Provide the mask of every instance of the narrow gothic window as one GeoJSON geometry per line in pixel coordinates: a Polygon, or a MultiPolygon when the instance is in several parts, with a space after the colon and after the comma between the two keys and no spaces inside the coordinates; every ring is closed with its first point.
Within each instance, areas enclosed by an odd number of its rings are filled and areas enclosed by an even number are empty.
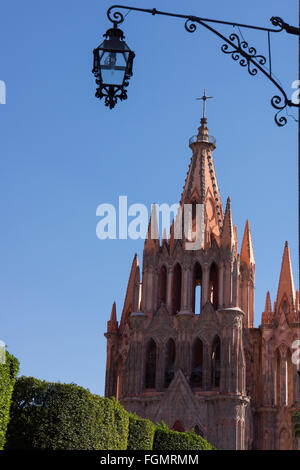
{"type": "Polygon", "coordinates": [[[155,388],[156,374],[156,344],[153,339],[150,339],[147,346],[146,355],[145,379],[145,388],[155,388]]]}
{"type": "MultiPolygon", "coordinates": [[[[196,235],[193,235],[192,237],[192,241],[195,241],[196,239],[197,225],[196,227],[197,217],[196,219],[197,213],[197,202],[195,201],[193,201],[192,206],[192,233],[196,235]]],[[[199,221],[198,222],[199,224],[199,221]]]]}
{"type": "Polygon", "coordinates": [[[294,404],[294,384],[292,356],[291,352],[289,349],[287,352],[287,395],[288,401],[287,405],[290,406],[294,404]]]}
{"type": "Polygon", "coordinates": [[[194,267],[193,274],[193,309],[194,313],[200,313],[201,311],[201,303],[202,283],[202,271],[201,267],[199,263],[196,263],[194,267]]]}
{"type": "Polygon", "coordinates": [[[285,299],[282,303],[282,311],[286,314],[288,310],[287,303],[285,299]]]}
{"type": "Polygon", "coordinates": [[[194,219],[196,218],[196,216],[197,202],[194,200],[192,203],[192,219],[194,223],[194,219]]]}
{"type": "Polygon", "coordinates": [[[116,399],[119,400],[122,398],[122,389],[123,383],[122,385],[123,379],[123,366],[122,361],[118,361],[117,370],[117,384],[116,389],[117,387],[116,394],[116,399]]]}
{"type": "Polygon", "coordinates": [[[213,305],[216,310],[218,307],[218,269],[216,264],[214,263],[213,262],[210,268],[209,283],[209,299],[210,301],[213,305]]]}
{"type": "Polygon", "coordinates": [[[219,388],[220,384],[220,352],[221,354],[220,340],[218,336],[216,336],[213,342],[212,348],[211,365],[211,372],[212,372],[211,376],[212,388],[219,388]]]}
{"type": "Polygon", "coordinates": [[[203,345],[202,341],[198,338],[197,337],[193,344],[192,355],[192,369],[191,378],[190,380],[191,386],[197,387],[201,387],[202,385],[203,362],[203,345]]]}
{"type": "Polygon", "coordinates": [[[181,293],[182,277],[182,273],[181,266],[177,263],[174,269],[173,274],[172,298],[172,314],[176,316],[176,313],[180,311],[181,307],[181,293]]]}
{"type": "Polygon", "coordinates": [[[160,270],[159,277],[159,291],[158,296],[159,294],[158,302],[159,307],[161,303],[162,303],[166,304],[166,300],[167,282],[167,271],[165,266],[162,266],[160,270]]]}
{"type": "Polygon", "coordinates": [[[276,404],[278,407],[281,403],[281,381],[280,377],[281,373],[281,362],[280,353],[278,349],[277,349],[275,357],[276,357],[276,387],[275,392],[276,390],[275,397],[276,404]]]}
{"type": "Polygon", "coordinates": [[[164,379],[165,384],[164,384],[166,388],[168,387],[174,376],[174,371],[176,355],[176,350],[175,343],[173,339],[169,339],[169,340],[166,346],[165,367],[165,381],[164,379]]]}

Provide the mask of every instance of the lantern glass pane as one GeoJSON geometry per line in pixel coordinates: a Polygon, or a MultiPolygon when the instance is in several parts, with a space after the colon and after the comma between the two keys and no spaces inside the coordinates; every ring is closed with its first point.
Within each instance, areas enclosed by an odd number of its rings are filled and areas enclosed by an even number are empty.
{"type": "Polygon", "coordinates": [[[122,85],[126,68],[126,55],[121,52],[111,52],[105,51],[101,58],[101,66],[102,80],[104,84],[118,85],[122,85]]]}

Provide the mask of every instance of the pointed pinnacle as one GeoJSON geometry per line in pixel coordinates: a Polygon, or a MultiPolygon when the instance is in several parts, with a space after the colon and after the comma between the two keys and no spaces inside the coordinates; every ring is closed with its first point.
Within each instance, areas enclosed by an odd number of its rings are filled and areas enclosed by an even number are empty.
{"type": "Polygon", "coordinates": [[[270,313],[272,312],[271,302],[270,293],[268,290],[266,297],[265,310],[263,311],[270,313]]]}
{"type": "Polygon", "coordinates": [[[294,308],[295,296],[295,292],[293,275],[288,242],[285,242],[284,250],[283,254],[279,281],[276,301],[276,305],[278,309],[285,294],[291,303],[291,307],[294,308]]]}
{"type": "Polygon", "coordinates": [[[246,221],[244,233],[241,249],[240,256],[241,263],[246,263],[246,264],[249,269],[250,265],[255,265],[255,261],[253,247],[251,234],[250,229],[249,221],[247,219],[246,221]]]}
{"type": "Polygon", "coordinates": [[[112,309],[110,318],[110,322],[115,322],[117,321],[116,314],[116,303],[115,300],[112,306],[112,309]]]}
{"type": "Polygon", "coordinates": [[[229,196],[227,200],[224,219],[223,224],[223,226],[221,238],[221,245],[225,247],[229,245],[231,248],[234,244],[234,235],[232,219],[231,206],[231,201],[229,196]]]}

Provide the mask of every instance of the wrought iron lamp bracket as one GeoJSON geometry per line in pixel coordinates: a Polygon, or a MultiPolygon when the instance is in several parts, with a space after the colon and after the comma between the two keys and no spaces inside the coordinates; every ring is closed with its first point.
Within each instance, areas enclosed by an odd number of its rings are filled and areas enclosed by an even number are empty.
{"type": "Polygon", "coordinates": [[[280,17],[272,17],[270,20],[275,29],[224,21],[193,16],[160,11],[156,9],[145,9],[121,5],[113,5],[107,11],[107,18],[116,26],[124,21],[125,17],[121,11],[113,11],[116,9],[144,12],[154,15],[161,15],[185,19],[185,29],[191,33],[195,32],[198,24],[212,32],[225,42],[220,48],[223,53],[231,55],[232,59],[237,62],[243,67],[247,67],[248,72],[251,76],[255,76],[259,71],[273,83],[280,93],[271,97],[271,104],[277,111],[274,117],[276,124],[281,127],[287,123],[287,118],[279,114],[287,107],[299,107],[300,103],[295,103],[288,99],[286,92],[271,73],[263,68],[267,61],[266,57],[261,54],[257,54],[256,48],[250,46],[245,40],[235,33],[230,34],[228,38],[212,27],[209,23],[228,25],[261,31],[266,31],[269,33],[277,33],[284,30],[288,33],[300,36],[300,29],[289,25],[283,21],[280,17]]]}

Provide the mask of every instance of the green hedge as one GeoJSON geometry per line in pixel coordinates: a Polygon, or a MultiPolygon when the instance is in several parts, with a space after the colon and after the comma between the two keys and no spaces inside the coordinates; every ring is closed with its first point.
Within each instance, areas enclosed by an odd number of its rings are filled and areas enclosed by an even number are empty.
{"type": "Polygon", "coordinates": [[[214,447],[193,432],[182,433],[170,430],[166,424],[155,425],[149,420],[140,418],[136,414],[128,413],[119,402],[114,399],[103,398],[93,394],[88,390],[73,384],[52,383],[35,379],[31,377],[20,377],[15,384],[12,397],[10,416],[11,416],[7,431],[6,449],[36,449],[59,450],[192,450],[210,450],[214,447]]]}
{"type": "Polygon", "coordinates": [[[141,418],[135,414],[129,413],[129,430],[128,443],[127,450],[152,450],[155,430],[155,425],[150,421],[146,419],[141,418]]]}
{"type": "Polygon", "coordinates": [[[90,449],[100,450],[114,449],[123,450],[127,448],[129,421],[129,415],[118,402],[94,395],[87,390],[74,384],[49,383],[30,377],[21,377],[16,383],[13,394],[11,413],[11,419],[8,427],[6,449],[20,449],[79,450],[90,449]]]}
{"type": "Polygon", "coordinates": [[[204,439],[192,431],[180,432],[169,429],[166,424],[162,424],[157,426],[155,432],[153,450],[214,450],[215,448],[204,439]]]}
{"type": "Polygon", "coordinates": [[[11,399],[14,385],[16,380],[16,376],[19,370],[19,363],[17,359],[13,356],[6,352],[5,354],[6,356],[4,364],[0,364],[0,450],[2,450],[4,446],[5,442],[5,436],[7,427],[9,420],[9,412],[11,403],[11,399]]]}

